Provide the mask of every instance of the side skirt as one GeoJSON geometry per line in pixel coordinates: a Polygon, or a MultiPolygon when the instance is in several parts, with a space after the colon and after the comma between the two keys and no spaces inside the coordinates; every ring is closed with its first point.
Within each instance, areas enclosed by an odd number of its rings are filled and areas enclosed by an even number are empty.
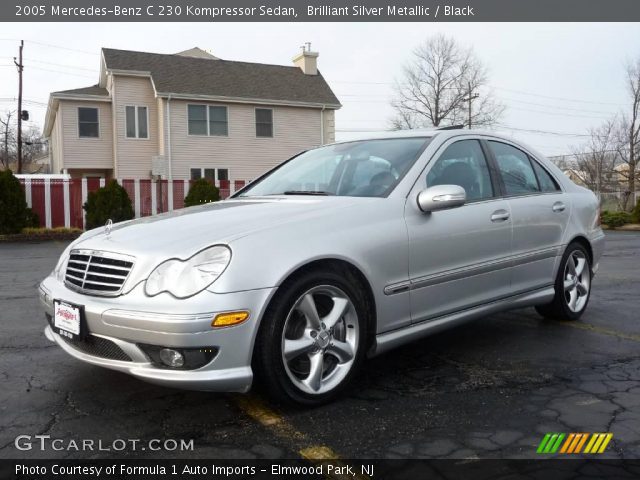
{"type": "Polygon", "coordinates": [[[377,335],[373,346],[369,353],[369,357],[375,356],[407,343],[436,333],[449,328],[493,313],[547,303],[553,299],[555,293],[553,285],[544,288],[520,294],[439,317],[434,318],[396,330],[377,335]]]}

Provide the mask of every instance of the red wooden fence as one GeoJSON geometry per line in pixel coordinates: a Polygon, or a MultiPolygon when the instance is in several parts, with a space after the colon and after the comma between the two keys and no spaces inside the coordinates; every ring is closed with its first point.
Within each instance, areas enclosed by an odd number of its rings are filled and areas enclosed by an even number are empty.
{"type": "MultiPolygon", "coordinates": [[[[38,215],[42,227],[52,228],[57,227],[74,227],[84,229],[85,223],[83,205],[87,200],[88,193],[92,192],[105,185],[105,180],[98,178],[68,179],[31,178],[22,175],[19,179],[24,188],[27,203],[38,215]]],[[[132,203],[136,217],[142,217],[179,209],[184,207],[184,199],[192,182],[187,180],[166,180],[154,181],[143,179],[118,179],[118,183],[124,187],[132,203]]],[[[242,180],[229,181],[221,180],[215,184],[219,188],[221,199],[225,199],[243,187],[247,183],[242,180]]]]}

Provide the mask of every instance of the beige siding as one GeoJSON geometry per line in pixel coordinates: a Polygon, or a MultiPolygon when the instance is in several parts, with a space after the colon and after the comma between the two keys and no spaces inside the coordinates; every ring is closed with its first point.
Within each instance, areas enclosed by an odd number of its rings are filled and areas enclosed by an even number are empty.
{"type": "Polygon", "coordinates": [[[62,134],[60,114],[59,111],[55,118],[52,129],[50,139],[51,173],[59,174],[63,168],[62,163],[62,147],[63,143],[62,134]]]}
{"type": "Polygon", "coordinates": [[[114,76],[113,80],[112,93],[114,103],[113,107],[115,118],[116,131],[114,137],[114,143],[117,164],[116,168],[117,176],[121,178],[149,178],[152,165],[152,157],[158,154],[158,112],[157,103],[150,79],[142,77],[114,76]],[[125,107],[128,105],[148,107],[148,139],[136,139],[126,138],[125,107]]]}
{"type": "Polygon", "coordinates": [[[325,110],[323,113],[323,136],[324,134],[323,142],[324,144],[335,143],[335,110],[325,110]]]}
{"type": "MultiPolygon", "coordinates": [[[[320,145],[320,109],[274,106],[274,138],[257,138],[255,134],[255,105],[227,104],[229,137],[188,136],[187,107],[188,103],[204,103],[179,100],[171,100],[171,146],[173,179],[188,179],[191,167],[228,168],[230,180],[253,180],[272,167],[301,151],[320,145]]],[[[208,103],[212,105],[221,105],[216,103],[208,103]]]]}
{"type": "Polygon", "coordinates": [[[61,152],[62,164],[58,168],[70,169],[75,168],[113,168],[112,130],[111,121],[111,105],[106,102],[76,101],[60,100],[56,122],[61,119],[61,152]],[[78,107],[99,108],[99,138],[80,138],[78,130],[78,107]]]}

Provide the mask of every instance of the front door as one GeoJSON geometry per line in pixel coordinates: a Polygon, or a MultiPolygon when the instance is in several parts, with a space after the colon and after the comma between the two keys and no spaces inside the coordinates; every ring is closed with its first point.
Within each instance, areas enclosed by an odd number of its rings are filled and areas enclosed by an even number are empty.
{"type": "Polygon", "coordinates": [[[405,214],[409,240],[409,269],[412,322],[421,322],[510,295],[510,266],[512,223],[509,203],[500,197],[495,173],[491,171],[480,142],[476,140],[457,140],[444,145],[437,157],[429,166],[407,199],[405,214]],[[426,213],[419,210],[416,200],[417,193],[427,186],[453,184],[461,186],[466,190],[467,204],[457,208],[426,213]]]}

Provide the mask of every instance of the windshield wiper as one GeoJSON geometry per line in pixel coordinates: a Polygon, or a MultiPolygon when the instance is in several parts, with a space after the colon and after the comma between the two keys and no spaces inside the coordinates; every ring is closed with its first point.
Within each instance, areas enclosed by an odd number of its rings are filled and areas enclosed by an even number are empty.
{"type": "Polygon", "coordinates": [[[329,192],[324,191],[304,190],[291,190],[283,192],[283,195],[312,195],[329,196],[334,194],[329,192]]]}

